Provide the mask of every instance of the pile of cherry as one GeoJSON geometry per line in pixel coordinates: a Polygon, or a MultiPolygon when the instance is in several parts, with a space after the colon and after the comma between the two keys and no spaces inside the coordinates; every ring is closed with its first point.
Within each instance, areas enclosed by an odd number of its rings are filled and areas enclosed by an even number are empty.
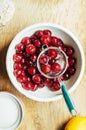
{"type": "MultiPolygon", "coordinates": [[[[52,90],[59,90],[60,88],[60,84],[58,80],[59,79],[49,79],[41,75],[39,71],[38,72],[37,63],[37,58],[40,53],[42,50],[42,46],[45,44],[50,47],[50,46],[54,46],[58,48],[63,50],[68,57],[68,67],[66,71],[60,78],[62,80],[66,80],[70,79],[71,76],[75,74],[76,70],[75,66],[76,62],[76,58],[73,56],[74,52],[74,48],[70,46],[64,44],[62,40],[59,38],[55,36],[52,36],[52,32],[49,30],[37,30],[33,35],[29,37],[29,36],[23,38],[15,47],[16,52],[15,53],[13,56],[14,64],[14,74],[18,82],[20,82],[22,86],[24,89],[34,91],[38,89],[39,88],[44,88],[42,87],[47,86],[52,90]]],[[[43,64],[42,68],[43,72],[47,74],[50,73],[51,69],[56,73],[57,71],[57,73],[61,71],[60,65],[56,63],[55,64],[55,59],[57,55],[57,53],[55,50],[51,49],[48,53],[48,56],[44,55],[43,54],[40,58],[40,63],[43,64]]]]}

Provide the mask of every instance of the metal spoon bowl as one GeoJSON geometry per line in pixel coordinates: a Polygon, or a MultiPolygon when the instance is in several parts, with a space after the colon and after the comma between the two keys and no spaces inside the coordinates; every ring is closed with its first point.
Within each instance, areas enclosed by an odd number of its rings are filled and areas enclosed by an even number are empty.
{"type": "Polygon", "coordinates": [[[50,47],[44,46],[43,45],[42,50],[37,59],[37,67],[40,73],[45,77],[50,79],[57,78],[64,74],[64,73],[66,70],[68,66],[68,58],[64,51],[60,49],[59,49],[56,47],[50,47]],[[61,71],[58,73],[50,73],[46,74],[42,71],[41,66],[42,66],[39,60],[41,56],[46,54],[46,56],[49,50],[50,50],[53,49],[57,51],[58,55],[56,59],[54,60],[57,62],[61,65],[61,71]],[[46,47],[46,48],[45,49],[45,47],[46,47]]]}

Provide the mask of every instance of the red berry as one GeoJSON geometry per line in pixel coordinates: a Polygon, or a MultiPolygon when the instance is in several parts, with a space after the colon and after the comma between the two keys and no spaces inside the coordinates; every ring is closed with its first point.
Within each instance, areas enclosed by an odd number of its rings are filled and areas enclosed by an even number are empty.
{"type": "Polygon", "coordinates": [[[30,61],[27,61],[27,65],[30,66],[34,65],[33,64],[32,61],[28,60],[30,61]]]}
{"type": "Polygon", "coordinates": [[[39,88],[43,88],[45,85],[42,83],[41,82],[38,86],[39,88]]]}
{"type": "Polygon", "coordinates": [[[51,69],[52,67],[52,71],[56,72],[54,73],[59,73],[61,71],[61,67],[60,64],[56,63],[54,63],[53,65],[52,63],[51,69]]]}
{"type": "Polygon", "coordinates": [[[43,32],[44,31],[40,30],[36,32],[35,31],[35,35],[38,37],[36,38],[41,38],[39,37],[43,36],[43,32]]]}
{"type": "Polygon", "coordinates": [[[49,82],[48,81],[46,85],[49,87],[52,87],[53,85],[53,81],[51,79],[49,82]]]}
{"type": "Polygon", "coordinates": [[[37,48],[37,49],[36,53],[39,54],[42,50],[42,48],[37,48]]]}
{"type": "Polygon", "coordinates": [[[36,74],[32,77],[32,78],[35,83],[39,84],[41,81],[41,79],[40,75],[36,74]]]}
{"type": "Polygon", "coordinates": [[[72,57],[70,57],[69,56],[68,61],[69,66],[75,65],[76,61],[76,58],[72,57]]]}
{"type": "Polygon", "coordinates": [[[17,53],[19,53],[23,51],[25,47],[24,44],[20,43],[18,44],[17,44],[15,48],[17,53]]]}
{"type": "Polygon", "coordinates": [[[16,77],[18,77],[22,72],[22,70],[20,69],[15,69],[14,72],[13,72],[16,77]]]}
{"type": "Polygon", "coordinates": [[[26,52],[29,54],[33,55],[36,51],[36,47],[34,45],[30,44],[31,45],[26,46],[26,52]]]}
{"type": "Polygon", "coordinates": [[[57,47],[62,50],[64,49],[64,45],[62,40],[54,36],[52,36],[51,39],[51,43],[52,45],[57,47]]]}
{"type": "Polygon", "coordinates": [[[43,77],[42,80],[43,78],[43,82],[46,86],[50,81],[50,79],[48,78],[43,77]]]}
{"type": "Polygon", "coordinates": [[[67,71],[63,74],[63,80],[67,80],[70,79],[71,76],[70,75],[67,71]]]}
{"type": "Polygon", "coordinates": [[[37,38],[35,35],[33,35],[30,37],[31,43],[35,41],[37,38]]]}
{"type": "Polygon", "coordinates": [[[50,73],[51,69],[51,66],[47,64],[48,65],[43,65],[42,67],[42,71],[45,73],[50,73]]]}
{"type": "Polygon", "coordinates": [[[74,75],[76,71],[75,67],[71,66],[72,67],[69,67],[67,71],[68,71],[70,75],[74,75]]]}
{"type": "Polygon", "coordinates": [[[27,83],[23,83],[22,86],[24,89],[28,90],[32,90],[33,88],[33,84],[30,82],[25,82],[27,83]]]}
{"type": "Polygon", "coordinates": [[[34,91],[36,91],[38,88],[38,84],[33,84],[33,86],[31,90],[34,91]]]}
{"type": "Polygon", "coordinates": [[[51,34],[52,34],[50,30],[44,30],[43,33],[44,35],[48,35],[51,36],[51,34]]]}
{"type": "Polygon", "coordinates": [[[62,40],[58,38],[57,47],[62,47],[63,45],[63,41],[62,40]]]}
{"type": "Polygon", "coordinates": [[[36,72],[36,68],[33,66],[32,66],[28,68],[28,73],[32,75],[34,75],[36,72]]]}
{"type": "Polygon", "coordinates": [[[74,49],[71,47],[67,47],[66,49],[66,53],[69,57],[70,56],[74,54],[74,49]]]}
{"type": "Polygon", "coordinates": [[[54,36],[52,36],[51,39],[51,44],[55,46],[58,44],[58,38],[54,36]]]}
{"type": "Polygon", "coordinates": [[[21,63],[23,63],[23,65],[26,61],[26,59],[24,58],[22,58],[21,63]]]}
{"type": "Polygon", "coordinates": [[[37,56],[36,55],[32,55],[30,58],[30,59],[32,62],[36,62],[37,56]]]}
{"type": "Polygon", "coordinates": [[[41,46],[41,42],[39,40],[35,40],[34,43],[34,44],[36,47],[40,47],[41,46]]]}
{"type": "Polygon", "coordinates": [[[57,51],[54,49],[50,49],[48,52],[48,56],[50,56],[50,58],[56,58],[57,56],[57,51]]]}
{"type": "Polygon", "coordinates": [[[14,69],[23,70],[24,70],[28,67],[26,65],[19,63],[14,63],[14,69]]]}
{"type": "Polygon", "coordinates": [[[48,35],[43,35],[41,38],[42,45],[43,44],[49,44],[51,41],[51,37],[48,35]]]}
{"type": "Polygon", "coordinates": [[[56,90],[56,91],[60,89],[60,86],[59,82],[54,82],[53,85],[54,90],[56,90]]]}
{"type": "Polygon", "coordinates": [[[20,83],[24,83],[28,81],[28,77],[25,75],[20,74],[17,78],[17,79],[20,83]]]}
{"type": "Polygon", "coordinates": [[[24,66],[20,63],[14,63],[14,69],[22,69],[23,67],[24,66]]]}
{"type": "Polygon", "coordinates": [[[46,55],[42,55],[39,59],[39,62],[42,64],[46,64],[48,61],[48,57],[46,55]]]}
{"type": "Polygon", "coordinates": [[[13,59],[15,63],[16,61],[18,63],[22,61],[22,55],[17,53],[13,55],[13,59]]]}
{"type": "Polygon", "coordinates": [[[25,45],[31,44],[31,39],[28,37],[24,37],[21,42],[25,45]]]}
{"type": "Polygon", "coordinates": [[[55,59],[50,59],[49,62],[49,64],[51,64],[55,63],[55,59]]]}

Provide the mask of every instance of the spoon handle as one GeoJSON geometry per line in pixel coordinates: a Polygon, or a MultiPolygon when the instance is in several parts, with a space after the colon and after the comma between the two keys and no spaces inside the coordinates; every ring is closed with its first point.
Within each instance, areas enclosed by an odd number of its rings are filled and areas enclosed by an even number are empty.
{"type": "Polygon", "coordinates": [[[64,84],[62,84],[61,87],[64,98],[66,103],[69,110],[72,115],[72,116],[76,116],[77,114],[76,108],[69,94],[67,89],[66,88],[64,84]]]}

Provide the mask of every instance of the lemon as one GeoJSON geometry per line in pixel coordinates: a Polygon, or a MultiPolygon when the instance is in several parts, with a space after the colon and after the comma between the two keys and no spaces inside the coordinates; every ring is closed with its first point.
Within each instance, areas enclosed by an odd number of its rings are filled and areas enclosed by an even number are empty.
{"type": "Polygon", "coordinates": [[[76,116],[78,117],[74,117],[70,119],[65,128],[65,130],[86,130],[86,117],[80,116],[76,116]]]}

